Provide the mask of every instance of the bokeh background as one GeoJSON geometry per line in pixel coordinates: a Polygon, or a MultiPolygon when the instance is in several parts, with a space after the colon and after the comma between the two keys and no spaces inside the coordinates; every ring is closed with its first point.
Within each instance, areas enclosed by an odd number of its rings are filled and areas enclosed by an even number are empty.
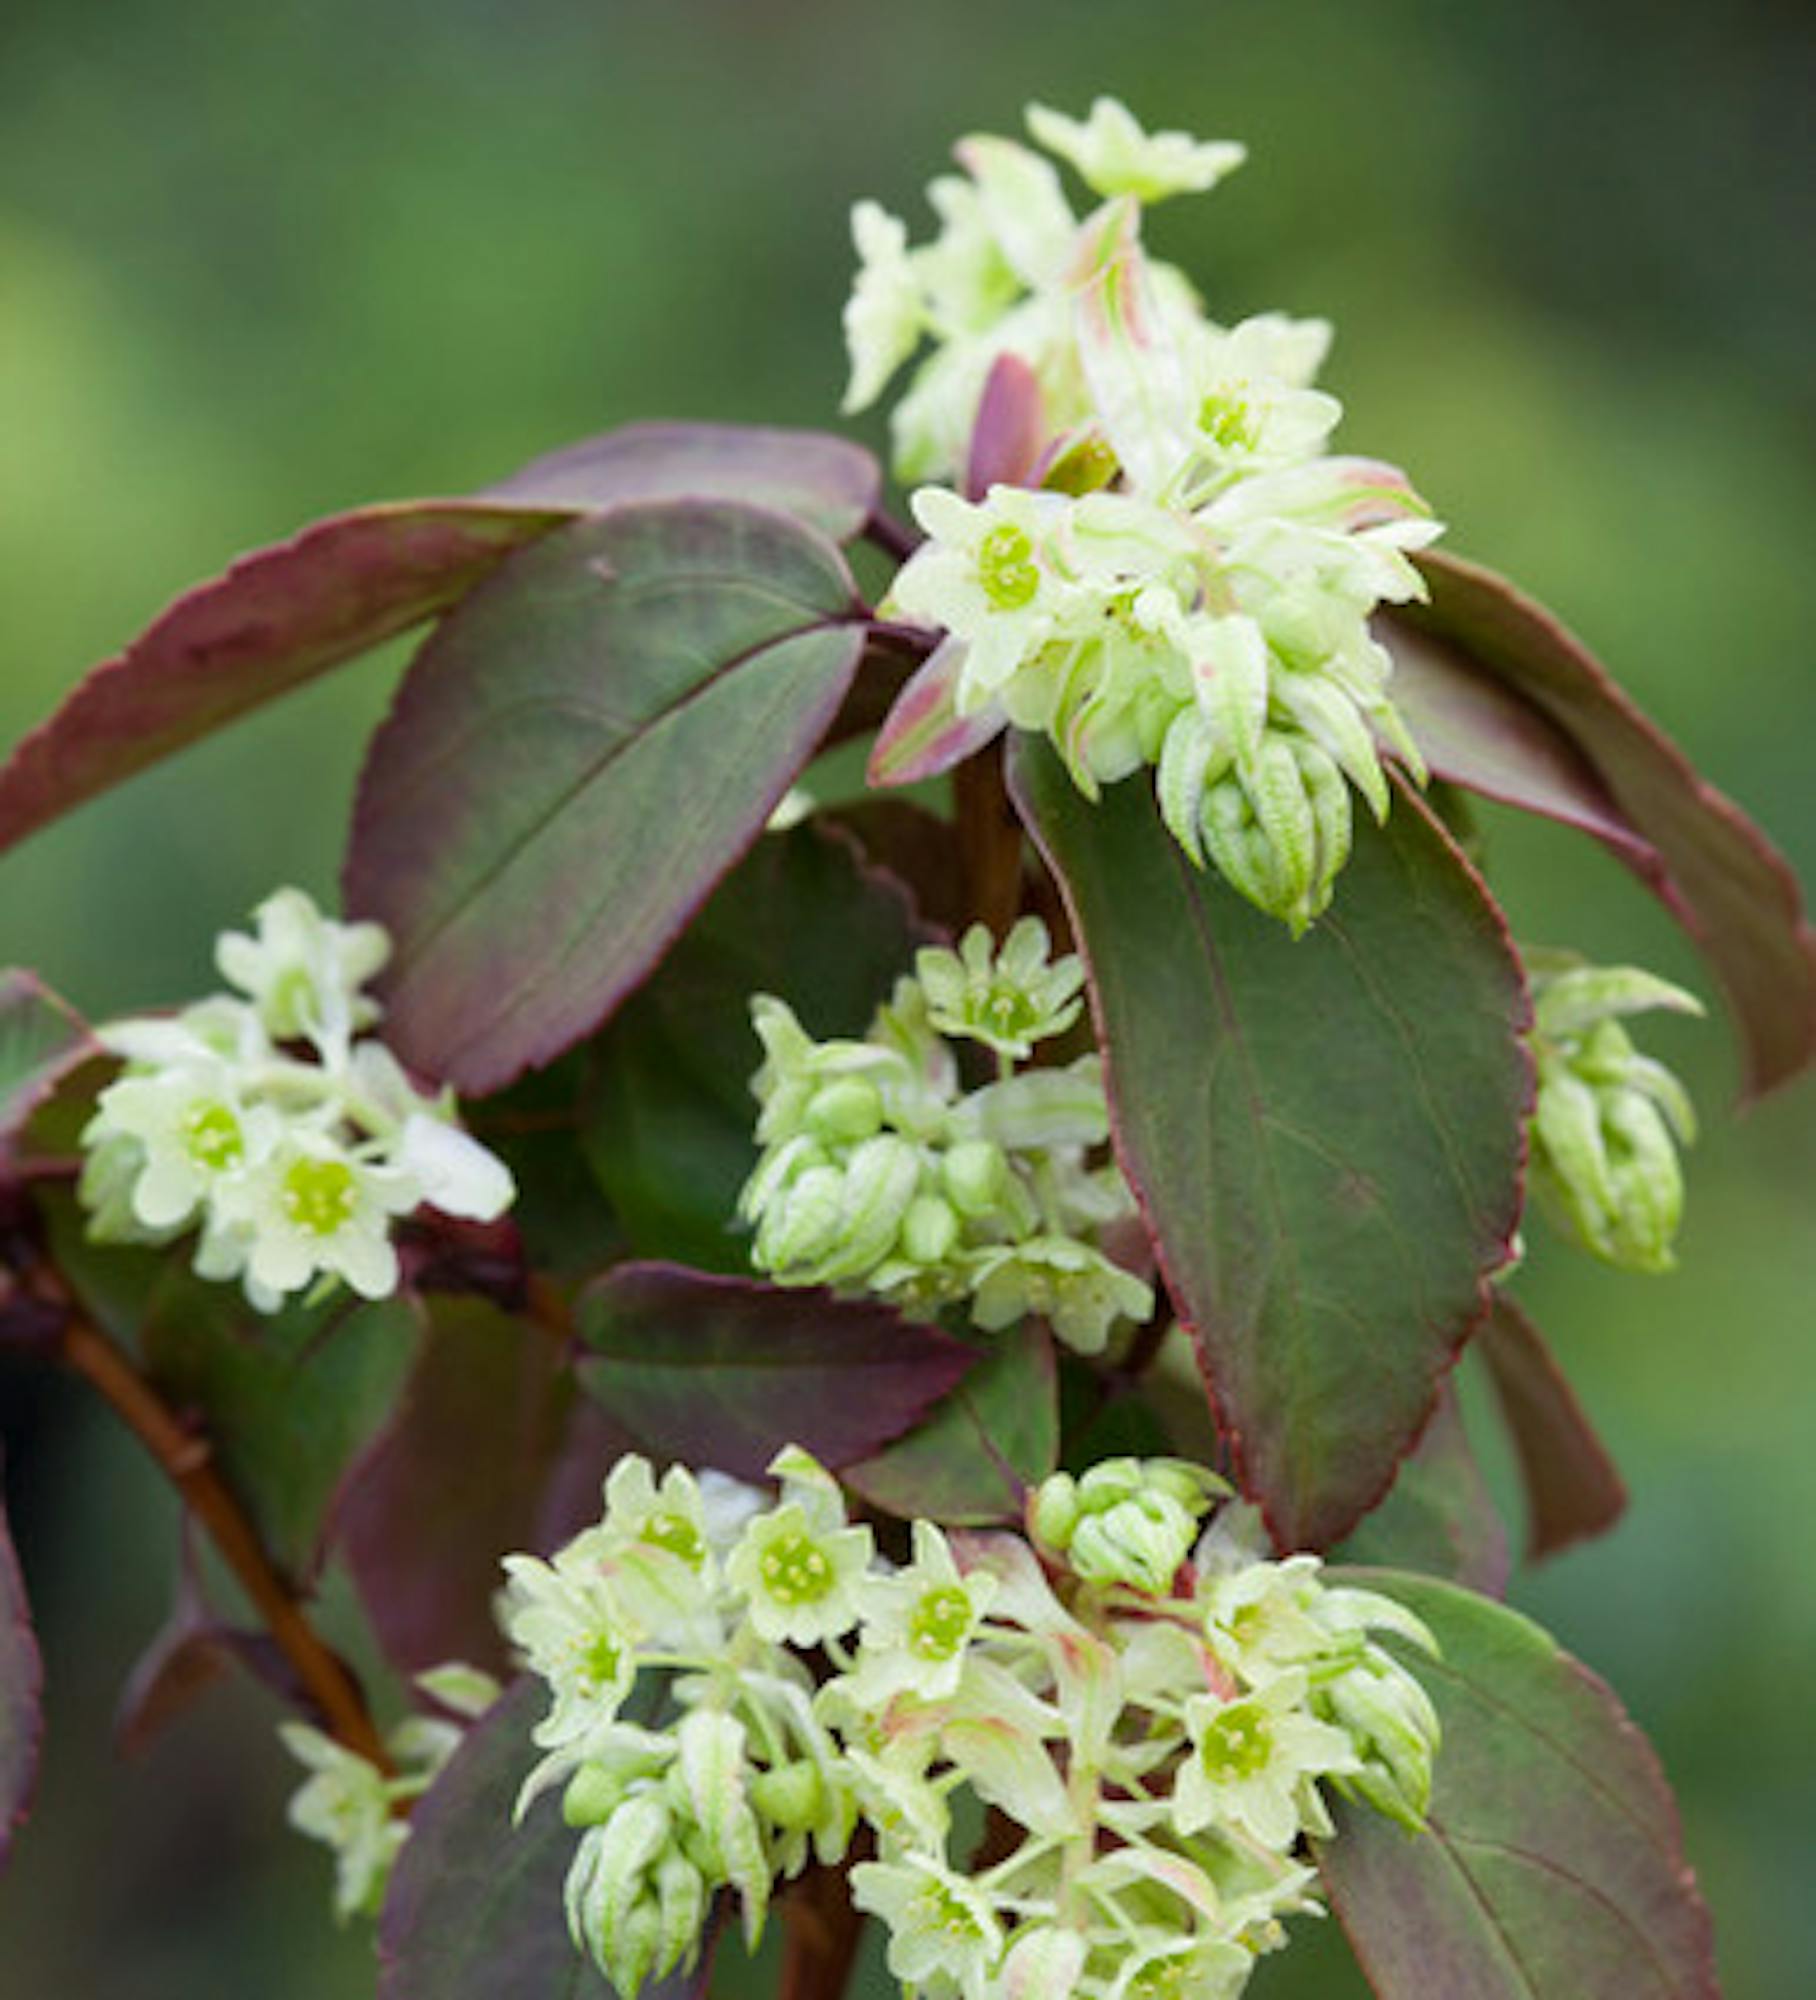
{"type": "MultiPolygon", "coordinates": [[[[304,9],[197,0],[5,0],[0,9],[0,739],[16,736],[180,587],[315,514],[366,499],[463,490],[552,445],[643,414],[834,423],[849,201],[870,192],[924,221],[917,192],[962,130],[1011,128],[1029,96],[1076,110],[1107,88],[1153,122],[1248,140],[1253,163],[1215,198],[1162,211],[1152,234],[1227,317],[1274,305],[1333,316],[1348,446],[1402,461],[1452,524],[1452,545],[1514,573],[1591,637],[1644,701],[1816,879],[1812,528],[1811,22],[1801,6],[1681,0],[1167,0],[1162,4],[925,0],[890,8],[825,0],[318,0],[304,9]]],[[[1669,1022],[1656,1033],[1707,1107],[1679,1275],[1653,1282],[1611,1276],[1538,1232],[1526,1291],[1631,1478],[1636,1503],[1615,1536],[1519,1581],[1516,1596],[1621,1689],[1674,1776],[1735,2000],[1816,1992],[1812,1848],[1816,1346],[1816,1094],[1807,1086],[1736,1121],[1724,1032],[1669,1022]]],[[[372,1990],[367,1939],[328,1925],[326,1858],[282,1832],[287,1769],[258,1690],[226,1689],[135,1765],[115,1766],[107,1737],[120,1679],[160,1619],[175,1558],[175,1510],[132,1446],[64,1384],[0,1372],[9,1487],[49,1662],[49,1739],[41,1811],[0,1888],[0,1987],[11,2000],[349,2000],[372,1990]]],[[[211,935],[282,879],[330,892],[359,745],[395,675],[384,660],[354,667],[139,781],[0,862],[0,958],[32,964],[92,1013],[187,996],[202,981],[211,935]]],[[[1701,978],[1671,928],[1601,855],[1552,832],[1495,818],[1491,861],[1522,934],[1701,978]]],[[[1339,1957],[1316,1947],[1257,1994],[1350,1992],[1339,1957]]]]}

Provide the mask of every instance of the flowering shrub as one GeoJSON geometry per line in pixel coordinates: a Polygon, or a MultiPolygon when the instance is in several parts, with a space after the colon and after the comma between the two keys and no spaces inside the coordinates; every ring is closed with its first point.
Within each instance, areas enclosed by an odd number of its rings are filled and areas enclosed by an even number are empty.
{"type": "MultiPolygon", "coordinates": [[[[1022,142],[972,136],[930,191],[932,238],[860,202],[847,409],[864,410],[911,369],[889,421],[912,528],[889,511],[871,455],[835,437],[734,427],[636,426],[547,457],[472,497],[374,506],[320,523],[179,600],[0,767],[0,846],[398,631],[428,628],[366,758],[336,918],[288,887],[218,945],[223,992],[92,1028],[27,971],[0,977],[0,1337],[82,1376],[154,1455],[258,1622],[236,1625],[193,1560],[127,1716],[147,1731],[231,1660],[288,1704],[296,1828],[333,1851],[336,1915],[375,1918],[387,2000],[698,1992],[779,1914],[785,2000],[842,1992],[869,1926],[900,1989],[935,2000],[1231,1996],[1325,1906],[1386,1999],[1675,2000],[1716,1991],[1708,1927],[1651,1754],[1608,1690],[1500,1600],[1511,1558],[1477,1453],[1491,1424],[1520,1463],[1535,1558],[1614,1522],[1621,1482],[1517,1293],[1530,1183],[1563,1239],[1635,1271],[1671,1266],[1693,1109],[1632,1021],[1702,1005],[1650,973],[1512,943],[1467,813],[1472,792],[1593,835],[1684,923],[1729,998],[1751,1091],[1785,1083],[1816,1047],[1816,956],[1785,866],[1563,626],[1492,573],[1434,548],[1439,524],[1396,467],[1331,451],[1341,408],[1314,384],[1331,329],[1266,311],[1226,323],[1142,241],[1147,207],[1219,183],[1243,149],[1143,128],[1108,99],[1080,120],[1035,106],[1022,142]],[[357,1677],[310,1601],[327,1553],[346,1565],[380,1672],[357,1677]],[[822,753],[857,741],[876,796],[847,797],[822,753]],[[847,561],[858,541],[893,567],[873,604],[847,561]],[[1452,1372],[1482,1357],[1486,1396],[1465,1417],[1452,1372]]],[[[23,1584],[0,1533],[0,1845],[32,1790],[41,1680],[23,1584]]]]}

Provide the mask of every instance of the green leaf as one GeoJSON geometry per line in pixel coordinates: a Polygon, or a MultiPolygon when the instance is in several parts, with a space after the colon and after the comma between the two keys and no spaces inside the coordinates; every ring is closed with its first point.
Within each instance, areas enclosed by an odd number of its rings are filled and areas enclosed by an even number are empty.
{"type": "Polygon", "coordinates": [[[1056,1469],[1059,1444],[1058,1399],[1053,1345],[1044,1325],[1032,1320],[999,1337],[993,1351],[918,1427],[884,1452],[843,1470],[842,1481],[874,1505],[903,1519],[926,1518],[955,1526],[1020,1521],[1026,1490],[1056,1469]]]}
{"type": "Polygon", "coordinates": [[[0,1143],[10,1139],[27,1122],[63,1077],[98,1049],[83,1021],[29,971],[11,969],[0,971],[0,1143]]]}
{"type": "Polygon", "coordinates": [[[843,1299],[823,1290],[792,1290],[659,1264],[627,1264],[605,1274],[582,1293],[576,1313],[588,1354],[577,1366],[581,1382],[611,1417],[657,1455],[751,1479],[762,1478],[772,1458],[788,1443],[800,1444],[832,1469],[844,1466],[898,1437],[959,1382],[977,1360],[977,1350],[874,1301],[843,1299]]]}
{"type": "Polygon", "coordinates": [[[388,1660],[407,1673],[455,1658],[502,1670],[505,1654],[491,1611],[505,1553],[551,1549],[598,1517],[603,1476],[629,1443],[577,1389],[566,1355],[548,1333],[482,1299],[432,1296],[423,1299],[428,1328],[393,1423],[351,1476],[334,1514],[334,1534],[388,1660]]]}
{"type": "Polygon", "coordinates": [[[42,1729],[42,1666],[23,1583],[4,1514],[0,1508],[0,1865],[8,1858],[15,1835],[28,1814],[36,1784],[42,1729]]]}
{"type": "Polygon", "coordinates": [[[1705,780],[1584,645],[1550,613],[1492,572],[1454,557],[1427,552],[1418,559],[1431,591],[1430,604],[1401,607],[1381,628],[1396,656],[1395,699],[1436,774],[1495,798],[1583,827],[1605,841],[1660,897],[1701,949],[1728,994],[1742,1036],[1750,1089],[1760,1093],[1790,1078],[1816,1057],[1816,935],[1805,919],[1797,881],[1783,858],[1738,808],[1705,780]]]}
{"type": "Polygon", "coordinates": [[[1333,909],[1301,940],[1191,863],[1163,828],[1147,785],[1125,782],[1088,804],[1045,744],[1021,737],[1010,770],[1017,803],[1059,879],[1090,972],[1121,1161],[1142,1204],[1181,1320],[1190,1329],[1241,1480],[1283,1547],[1328,1547],[1381,1496],[1430,1413],[1439,1382],[1486,1303],[1485,1278],[1506,1261],[1521,1201],[1522,1125],[1531,1093],[1524,986],[1501,918],[1476,877],[1415,798],[1402,793],[1384,829],[1361,817],[1333,909]]]}
{"type": "Polygon", "coordinates": [[[851,580],[835,547],[792,519],[733,503],[680,502],[622,508],[575,524],[522,551],[443,623],[409,669],[391,715],[375,736],[361,783],[345,883],[350,910],[390,927],[397,952],[384,984],[390,1041],[419,1069],[483,1096],[589,1034],[649,972],[722,874],[750,844],[835,715],[863,647],[851,580]]]}
{"type": "Polygon", "coordinates": [[[1454,1383],[1446,1381],[1425,1434],[1400,1467],[1384,1500],[1368,1514],[1334,1554],[1335,1560],[1396,1566],[1436,1575],[1496,1598],[1504,1594],[1511,1570],[1507,1532],[1470,1443],[1454,1383]]]}
{"type": "Polygon", "coordinates": [[[1528,1558],[1535,1561],[1612,1529],[1624,1510],[1627,1496],[1621,1476],[1536,1326],[1511,1297],[1499,1293],[1479,1340],[1518,1460],[1528,1509],[1528,1558]]]}
{"type": "Polygon", "coordinates": [[[1337,1804],[1338,1832],[1318,1855],[1328,1894],[1380,2000],[1430,2000],[1436,1995],[1501,2000],[1717,2000],[1709,1919],[1683,1854],[1676,1812],[1653,1752],[1606,1686],[1526,1618],[1452,1585],[1411,1575],[1363,1570],[1335,1577],[1392,1595],[1423,1619],[1440,1643],[1441,1660],[1409,1652],[1406,1660],[1433,1697],[1444,1731],[1426,1832],[1413,1837],[1365,1807],[1337,1804]]]}
{"type": "Polygon", "coordinates": [[[753,1134],[757,1108],[748,1084],[762,1054],[750,1021],[750,996],[763,991],[787,1000],[816,1039],[860,1036],[929,935],[914,923],[910,904],[897,886],[862,864],[848,841],[810,825],[761,839],[716,892],[646,986],[630,998],[591,1047],[591,1074],[581,1107],[581,1144],[622,1225],[632,1253],[730,1273],[749,1273],[749,1240],[736,1223],[736,1200],[758,1157],[753,1134]]]}
{"type": "Polygon", "coordinates": [[[328,1520],[341,1483],[394,1414],[418,1344],[419,1322],[411,1304],[400,1299],[369,1305],[345,1294],[321,1307],[292,1306],[270,1318],[256,1313],[232,1287],[202,1281],[170,1265],[153,1290],[140,1336],[147,1372],[170,1404],[197,1419],[221,1473],[251,1516],[268,1551],[296,1585],[306,1587],[319,1569],[328,1520]]]}

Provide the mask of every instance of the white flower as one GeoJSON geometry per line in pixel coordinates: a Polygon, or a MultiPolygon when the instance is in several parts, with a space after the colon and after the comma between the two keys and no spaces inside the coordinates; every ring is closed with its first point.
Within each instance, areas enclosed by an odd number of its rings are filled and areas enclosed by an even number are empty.
{"type": "Polygon", "coordinates": [[[392,1167],[363,1160],[332,1137],[300,1126],[285,1130],[244,1173],[219,1185],[216,1201],[218,1217],[226,1232],[238,1232],[248,1279],[268,1293],[287,1294],[308,1286],[319,1274],[339,1277],[365,1299],[384,1298],[396,1290],[399,1278],[398,1256],[390,1238],[391,1219],[417,1206],[421,1192],[414,1179],[392,1167]]]}
{"type": "Polygon", "coordinates": [[[390,955],[389,939],[381,926],[371,923],[343,924],[326,918],[303,890],[288,887],[276,892],[256,909],[257,936],[228,931],[218,939],[216,957],[223,978],[252,998],[268,1031],[278,1041],[307,1037],[343,1049],[352,1029],[372,1023],[380,1012],[377,1003],[360,995],[359,989],[380,970],[390,955]]]}
{"type": "Polygon", "coordinates": [[[889,1933],[887,1960],[890,1971],[912,1990],[940,1978],[949,1979],[966,2000],[992,2000],[992,1977],[1004,1952],[1004,1935],[988,1898],[967,1879],[928,1856],[911,1853],[900,1863],[862,1863],[851,1872],[852,1897],[857,1907],[882,1919],[889,1933]]]}
{"type": "Polygon", "coordinates": [[[529,1669],[548,1682],[553,1699],[551,1710],[533,1734],[543,1747],[558,1748],[613,1720],[635,1679],[634,1639],[598,1570],[569,1549],[552,1564],[528,1555],[509,1555],[503,1562],[509,1580],[498,1619],[508,1639],[524,1656],[529,1669]]]}
{"type": "Polygon", "coordinates": [[[926,309],[919,280],[907,251],[906,226],[875,202],[866,200],[854,205],[851,219],[853,240],[861,263],[844,315],[844,327],[851,365],[850,383],[841,409],[848,415],[869,406],[918,344],[926,325],[926,309]]]}
{"type": "Polygon", "coordinates": [[[976,506],[939,487],[926,487],[914,494],[911,507],[930,540],[905,563],[891,587],[891,601],[909,615],[942,627],[969,642],[959,693],[960,712],[979,706],[1004,685],[1018,666],[1044,644],[1068,606],[1068,587],[1053,566],[1045,542],[1067,510],[1063,497],[998,486],[976,506]]]}
{"type": "Polygon", "coordinates": [[[409,1821],[394,1812],[395,1801],[420,1792],[458,1741],[460,1732],[416,1718],[393,1733],[389,1748],[415,1770],[392,1781],[373,1764],[309,1725],[282,1722],[278,1730],[285,1747],[312,1773],[290,1801],[287,1818],[295,1829],[328,1846],[336,1856],[335,1908],[337,1920],[376,1912],[396,1856],[409,1834],[409,1821]]]}
{"type": "Polygon", "coordinates": [[[1246,148],[1237,142],[1200,142],[1180,131],[1147,134],[1124,105],[1108,96],[1098,97],[1087,120],[1075,121],[1042,105],[1030,105],[1026,115],[1030,132],[1044,148],[1071,163],[1092,191],[1108,198],[1126,194],[1154,203],[1176,193],[1208,191],[1246,159],[1246,148]]]}
{"type": "Polygon", "coordinates": [[[791,1500],[751,1521],[726,1564],[727,1580],[747,1598],[751,1626],[765,1640],[809,1646],[849,1630],[858,1620],[861,1600],[858,1588],[873,1556],[873,1539],[867,1527],[830,1527],[811,1522],[799,1502],[791,1500]]]}
{"type": "Polygon", "coordinates": [[[859,1661],[849,1684],[852,1701],[879,1710],[897,1693],[911,1692],[928,1701],[940,1701],[957,1693],[968,1647],[996,1591],[996,1579],[983,1571],[961,1575],[943,1533],[931,1522],[917,1521],[913,1527],[914,1560],[906,1569],[867,1581],[862,1595],[863,1622],[859,1661]]]}
{"type": "Polygon", "coordinates": [[[1174,1781],[1174,1822],[1183,1835],[1220,1823],[1240,1827],[1265,1846],[1284,1851],[1307,1822],[1312,1779],[1361,1769],[1348,1735],[1306,1713],[1306,1677],[1295,1669],[1234,1700],[1222,1701],[1210,1693],[1189,1698],[1184,1711],[1190,1745],[1174,1781]]]}
{"type": "Polygon", "coordinates": [[[1256,1685],[1294,1665],[1304,1663],[1330,1648],[1333,1639],[1323,1608],[1329,1597],[1319,1582],[1319,1559],[1302,1553],[1280,1562],[1258,1561],[1209,1577],[1202,1592],[1206,1638],[1218,1660],[1248,1685],[1256,1685]]]}
{"type": "Polygon", "coordinates": [[[247,1108],[238,1069],[218,1060],[198,1057],[148,1074],[127,1074],[99,1093],[96,1116],[82,1134],[85,1146],[98,1147],[117,1134],[136,1141],[140,1149],[138,1170],[131,1186],[130,1204],[137,1221],[154,1232],[185,1227],[226,1178],[242,1170],[272,1144],[279,1123],[269,1110],[247,1108]]]}

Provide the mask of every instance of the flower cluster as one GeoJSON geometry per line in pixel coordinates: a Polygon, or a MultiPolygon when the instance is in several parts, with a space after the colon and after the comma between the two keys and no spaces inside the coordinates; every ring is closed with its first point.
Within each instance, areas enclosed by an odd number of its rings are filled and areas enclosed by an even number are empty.
{"type": "Polygon", "coordinates": [[[1031,1538],[913,1525],[911,1560],[896,1568],[877,1558],[869,1529],[849,1523],[836,1484],[794,1448],[777,1460],[781,1496],[728,1512],[711,1479],[623,1459],[608,1482],[606,1518],[546,1563],[513,1557],[505,1627],[553,1695],[525,1802],[556,1783],[581,1838],[567,1884],[573,1934],[623,1994],[692,1959],[710,1895],[735,1890],[754,1939],[776,1880],[845,1854],[862,1823],[876,1851],[851,1870],[853,1898],[887,1927],[889,1966],[910,1993],[943,2000],[994,2000],[1045,1988],[1108,2000],[1240,1993],[1258,1954],[1283,1942],[1282,1917],[1316,1907],[1301,1837],[1332,1835],[1326,1783],[1416,1827],[1428,1798],[1438,1721],[1418,1681],[1370,1636],[1380,1630],[1429,1650],[1430,1635],[1395,1601],[1323,1582],[1316,1558],[1262,1559],[1233,1508],[1199,1533],[1220,1482],[1181,1463],[1118,1461],[1043,1486],[1030,1502],[1031,1538]],[[954,1854],[955,1803],[966,1793],[995,1813],[987,1858],[954,1854]],[[632,1723],[625,1712],[664,1674],[669,1711],[632,1723]]]}
{"type": "Polygon", "coordinates": [[[1685,1193],[1677,1147],[1694,1141],[1696,1119],[1688,1093],[1668,1067],[1636,1050],[1622,1017],[1655,1009],[1700,1015],[1704,1010],[1692,994],[1639,968],[1594,966],[1565,951],[1529,950],[1524,954],[1534,998],[1533,1048],[1539,1089],[1531,1132],[1533,1182],[1551,1210],[1588,1250],[1613,1264],[1654,1273],[1670,1268],[1685,1193]]]}
{"type": "Polygon", "coordinates": [[[927,774],[1007,725],[1047,733],[1086,794],[1151,764],[1167,824],[1195,862],[1211,861],[1249,900],[1300,930],[1325,908],[1351,844],[1351,786],[1380,818],[1390,805],[1382,742],[1419,778],[1424,766],[1389,697],[1390,658],[1367,629],[1376,606],[1424,594],[1410,555],[1440,532],[1400,471],[1377,462],[1326,454],[1341,405],[1311,387],[1330,329],[1272,314],[1218,327],[1180,273],[1146,258],[1139,235],[1142,202],[1210,185],[1241,159],[1241,148],[1143,134],[1123,108],[1103,99],[1083,126],[1036,107],[1029,120],[1037,140],[1073,164],[1104,205],[1076,221],[1051,163],[1005,138],[968,138],[956,151],[968,177],[937,180],[929,193],[944,226],[934,243],[910,252],[902,225],[869,203],[855,212],[862,266],[847,317],[856,405],[872,399],[925,335],[937,343],[896,412],[897,465],[905,478],[934,480],[912,502],[927,539],[895,579],[890,608],[948,634],[883,731],[872,772],[883,781],[927,774]],[[992,422],[988,401],[1003,383],[1036,406],[1027,426],[1046,447],[980,495],[967,466],[992,422]]]}
{"type": "Polygon", "coordinates": [[[360,989],[384,964],[390,946],[379,925],[329,921],[300,889],[283,889],[259,906],[256,935],[228,932],[217,942],[217,968],[239,995],[216,994],[169,1017],[130,1018],[100,1030],[101,1043],[126,1061],[121,1076],[103,1090],[83,1136],[86,1158],[79,1188],[96,1239],[162,1243],[200,1225],[193,1267],[206,1279],[240,1280],[253,1306],[267,1312],[318,1281],[342,1281],[365,1298],[386,1297],[399,1283],[392,1222],[425,1203],[456,1217],[495,1220],[515,1197],[505,1165],[458,1127],[452,1096],[424,1096],[381,1042],[361,1033],[379,1018],[380,1006],[360,989]]]}
{"type": "Polygon", "coordinates": [[[384,1744],[395,1768],[389,1773],[310,1725],[286,1722],[278,1727],[283,1744],[310,1774],[289,1803],[288,1818],[294,1829],[327,1846],[335,1856],[334,1912],[338,1920],[374,1915],[381,1904],[393,1865],[410,1831],[410,1821],[399,1811],[424,1793],[463,1739],[465,1725],[478,1718],[501,1692],[491,1677],[465,1664],[451,1663],[417,1675],[418,1686],[451,1718],[411,1715],[392,1731],[384,1744]]]}
{"type": "Polygon", "coordinates": [[[1100,1059],[1090,1054],[1062,1067],[1015,1069],[1040,1040],[1062,1033],[1080,1013],[1083,970],[1072,955],[1050,963],[1048,934],[1038,919],[1024,918],[997,951],[983,925],[970,929],[957,952],[926,948],[862,1040],[813,1041],[781,1000],[758,995],[752,1013],[766,1056],[754,1080],[762,1156],[741,1197],[741,1214],[755,1225],[753,1261],[784,1285],[824,1284],[874,1293],[921,1312],[965,1299],[974,1323],[992,1331],[1039,1312],[1074,1349],[1098,1352],[1119,1320],[1143,1321],[1154,1307],[1150,1286],[1105,1255],[1102,1234],[1133,1217],[1133,1199],[1115,1166],[1096,1163],[1109,1133],[1100,1059]],[[995,1053],[998,1076],[978,1089],[963,1091],[954,1040],[975,1042],[995,1053]]]}

